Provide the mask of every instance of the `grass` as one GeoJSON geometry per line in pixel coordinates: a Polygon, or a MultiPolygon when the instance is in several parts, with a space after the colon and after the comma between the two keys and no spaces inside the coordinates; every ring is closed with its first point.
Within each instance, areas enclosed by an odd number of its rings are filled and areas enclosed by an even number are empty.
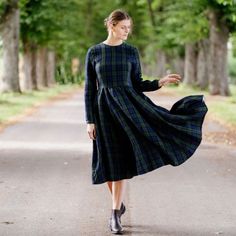
{"type": "Polygon", "coordinates": [[[215,102],[211,104],[209,110],[214,114],[221,120],[231,125],[232,125],[236,126],[236,105],[231,103],[221,102],[215,102]]]}
{"type": "Polygon", "coordinates": [[[55,97],[60,94],[65,93],[72,91],[71,92],[77,88],[78,88],[78,85],[58,85],[58,84],[53,87],[49,88],[47,88],[37,91],[32,91],[20,93],[4,93],[0,94],[0,124],[5,122],[14,117],[23,113],[28,109],[38,105],[41,103],[51,99],[55,97]]]}

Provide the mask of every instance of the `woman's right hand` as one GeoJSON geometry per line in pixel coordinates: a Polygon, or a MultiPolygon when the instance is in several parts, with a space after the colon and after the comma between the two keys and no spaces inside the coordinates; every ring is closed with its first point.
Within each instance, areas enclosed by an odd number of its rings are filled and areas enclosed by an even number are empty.
{"type": "Polygon", "coordinates": [[[159,80],[159,85],[161,86],[166,85],[170,83],[174,83],[178,84],[181,80],[181,76],[177,74],[171,74],[167,75],[159,80]]]}
{"type": "Polygon", "coordinates": [[[95,140],[96,136],[96,132],[95,125],[94,123],[91,123],[87,124],[87,132],[90,138],[91,139],[95,140]]]}

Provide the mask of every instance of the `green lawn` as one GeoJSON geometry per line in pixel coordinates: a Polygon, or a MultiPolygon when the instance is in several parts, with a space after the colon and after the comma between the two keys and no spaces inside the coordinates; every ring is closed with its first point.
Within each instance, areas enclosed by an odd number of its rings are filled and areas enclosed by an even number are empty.
{"type": "Polygon", "coordinates": [[[62,93],[67,92],[73,91],[74,89],[80,87],[77,85],[55,85],[55,86],[51,88],[47,88],[42,90],[29,92],[25,92],[21,94],[19,93],[4,93],[0,94],[0,124],[4,122],[17,115],[19,115],[23,113],[27,109],[39,104],[52,98],[62,93]]]}

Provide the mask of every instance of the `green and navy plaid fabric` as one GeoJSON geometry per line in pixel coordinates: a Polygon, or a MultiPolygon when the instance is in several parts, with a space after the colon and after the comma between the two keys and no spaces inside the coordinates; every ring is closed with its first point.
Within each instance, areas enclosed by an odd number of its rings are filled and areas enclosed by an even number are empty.
{"type": "Polygon", "coordinates": [[[154,91],[161,88],[158,83],[159,79],[153,80],[143,80],[141,70],[139,54],[137,48],[125,42],[117,46],[112,46],[101,43],[93,46],[88,49],[85,62],[85,88],[84,92],[85,108],[85,118],[87,123],[94,123],[96,128],[96,140],[92,140],[93,145],[92,162],[92,184],[101,184],[107,181],[115,181],[123,179],[129,179],[135,176],[144,174],[165,165],[177,166],[181,164],[191,157],[201,143],[202,137],[202,127],[204,119],[208,109],[203,99],[203,95],[193,95],[184,97],[173,104],[170,110],[164,108],[153,103],[143,92],[148,91],[154,91]]]}

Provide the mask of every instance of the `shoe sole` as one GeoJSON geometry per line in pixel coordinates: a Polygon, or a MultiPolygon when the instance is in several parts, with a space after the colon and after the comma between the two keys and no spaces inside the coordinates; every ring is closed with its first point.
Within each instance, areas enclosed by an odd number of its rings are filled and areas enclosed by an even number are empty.
{"type": "Polygon", "coordinates": [[[121,232],[115,232],[111,231],[112,234],[120,235],[124,234],[121,232]]]}
{"type": "Polygon", "coordinates": [[[123,229],[119,231],[112,231],[111,229],[111,233],[114,234],[121,234],[125,231],[123,229]]]}

